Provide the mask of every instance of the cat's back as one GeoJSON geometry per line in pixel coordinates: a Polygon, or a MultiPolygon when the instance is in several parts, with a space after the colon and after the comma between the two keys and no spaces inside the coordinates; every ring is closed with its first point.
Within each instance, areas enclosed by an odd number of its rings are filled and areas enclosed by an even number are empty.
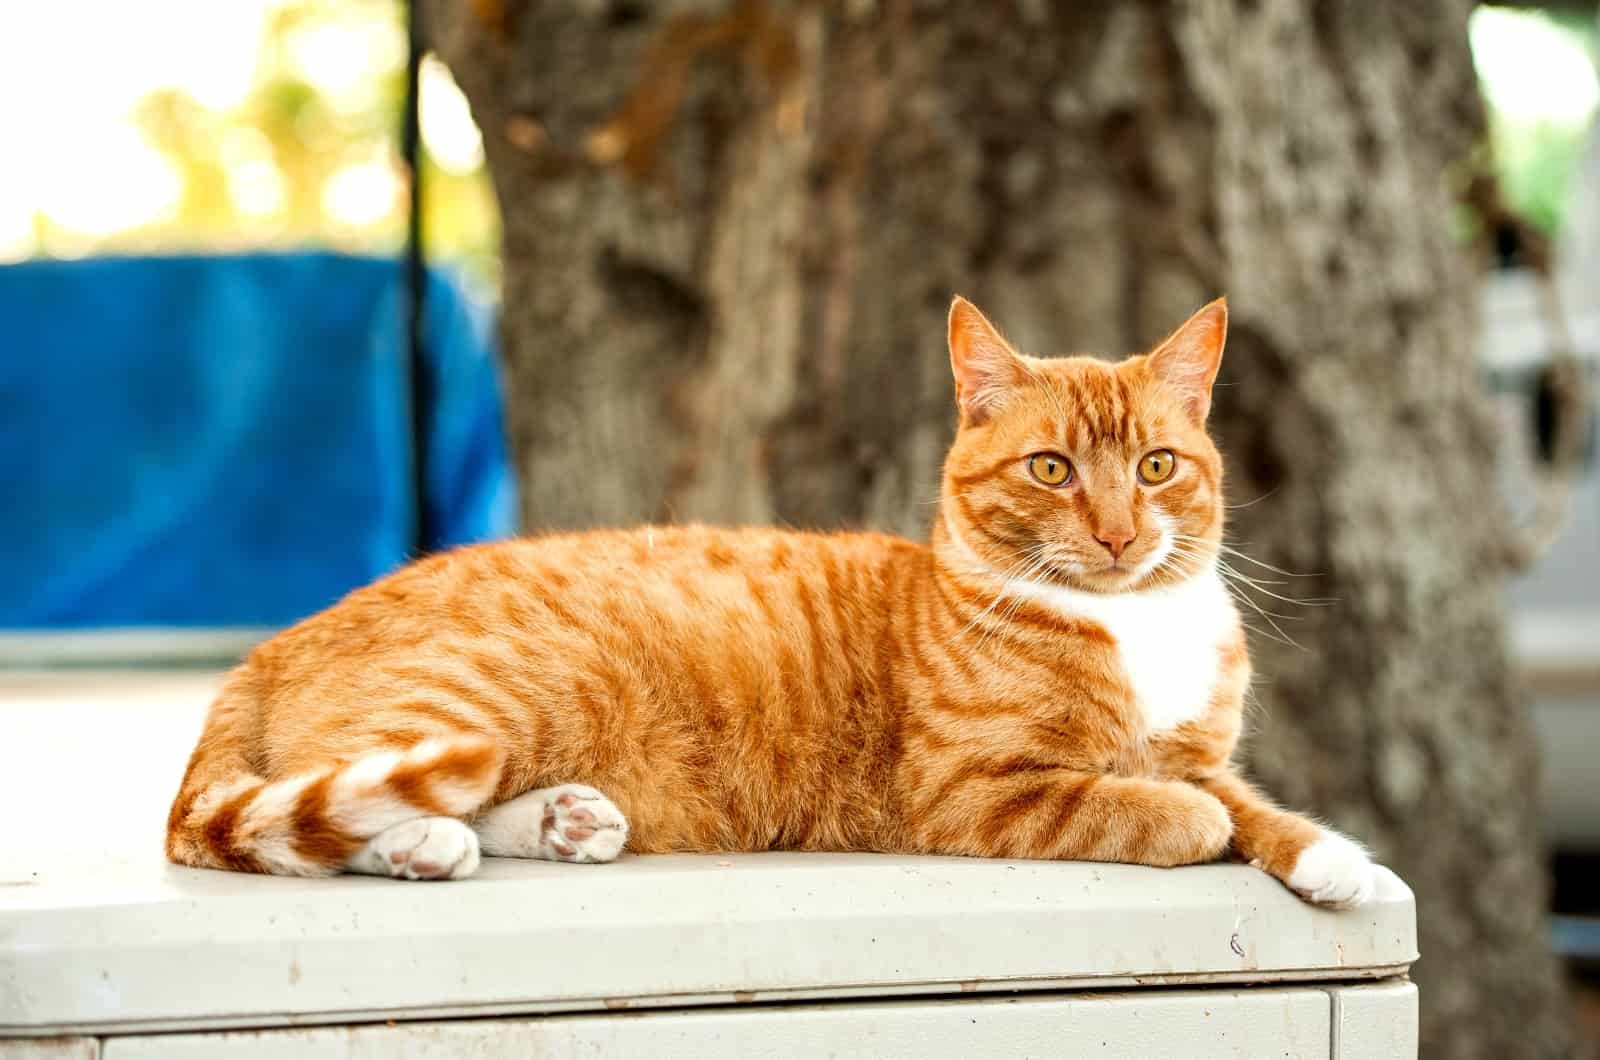
{"type": "Polygon", "coordinates": [[[892,535],[868,532],[815,533],[781,529],[682,525],[538,535],[464,547],[415,562],[361,589],[257,649],[261,660],[335,650],[345,655],[388,647],[413,648],[420,640],[541,636],[612,636],[630,630],[642,644],[665,632],[695,631],[729,637],[762,635],[767,629],[794,632],[806,626],[840,636],[883,615],[882,596],[905,570],[930,561],[927,547],[892,535]]]}
{"type": "Polygon", "coordinates": [[[416,566],[416,574],[445,583],[456,580],[456,589],[492,584],[504,588],[507,581],[544,594],[561,594],[569,598],[609,596],[625,589],[654,598],[669,588],[672,595],[693,598],[715,595],[719,589],[765,583],[833,582],[842,592],[852,587],[844,579],[880,572],[884,565],[927,554],[927,547],[899,537],[873,532],[814,532],[762,527],[725,527],[691,524],[678,526],[651,526],[532,536],[464,548],[438,558],[436,569],[427,570],[430,560],[416,566]]]}
{"type": "Polygon", "coordinates": [[[652,629],[696,627],[710,634],[743,639],[771,631],[841,636],[883,614],[882,598],[898,570],[927,559],[927,548],[901,538],[866,532],[811,533],[781,529],[690,525],[631,529],[529,538],[473,551],[468,557],[490,595],[502,592],[507,581],[519,586],[533,604],[547,609],[568,625],[618,624],[652,629]]]}

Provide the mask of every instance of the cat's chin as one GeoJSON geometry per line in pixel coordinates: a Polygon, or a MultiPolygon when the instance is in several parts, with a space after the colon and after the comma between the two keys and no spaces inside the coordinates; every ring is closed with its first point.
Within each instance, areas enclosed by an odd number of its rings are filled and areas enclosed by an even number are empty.
{"type": "Polygon", "coordinates": [[[1087,572],[1074,576],[1069,583],[1074,587],[1087,591],[1108,594],[1124,593],[1133,590],[1144,577],[1140,572],[1124,567],[1107,568],[1098,571],[1087,572]]]}
{"type": "Polygon", "coordinates": [[[1054,571],[1050,580],[1057,584],[1082,591],[1110,595],[1136,591],[1149,585],[1158,567],[1154,570],[1143,564],[1133,566],[1118,564],[1087,571],[1054,571]]]}

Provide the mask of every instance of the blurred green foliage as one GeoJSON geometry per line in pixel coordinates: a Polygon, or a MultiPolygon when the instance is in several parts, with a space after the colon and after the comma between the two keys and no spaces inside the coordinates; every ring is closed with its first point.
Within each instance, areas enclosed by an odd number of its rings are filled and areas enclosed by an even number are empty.
{"type": "Polygon", "coordinates": [[[1586,15],[1567,10],[1534,10],[1499,8],[1485,4],[1478,12],[1491,14],[1501,32],[1473,33],[1473,44],[1488,105],[1489,128],[1499,182],[1510,206],[1537,228],[1552,234],[1559,229],[1568,206],[1574,183],[1595,118],[1595,78],[1591,75],[1586,86],[1550,76],[1559,62],[1567,73],[1573,56],[1585,57],[1592,70],[1600,53],[1597,13],[1586,15]],[[1512,63],[1485,61],[1484,49],[1514,47],[1512,63]],[[1523,105],[1514,111],[1495,106],[1497,95],[1515,96],[1523,105]],[[1536,111],[1525,105],[1530,94],[1542,99],[1543,106],[1536,111]],[[1506,40],[1506,29],[1520,29],[1515,44],[1506,40]],[[1528,42],[1542,40],[1542,47],[1528,42]]]}
{"type": "Polygon", "coordinates": [[[1515,122],[1491,117],[1491,133],[1495,146],[1501,186],[1511,207],[1522,217],[1543,231],[1553,234],[1560,227],[1585,145],[1584,130],[1556,122],[1515,122]]]}

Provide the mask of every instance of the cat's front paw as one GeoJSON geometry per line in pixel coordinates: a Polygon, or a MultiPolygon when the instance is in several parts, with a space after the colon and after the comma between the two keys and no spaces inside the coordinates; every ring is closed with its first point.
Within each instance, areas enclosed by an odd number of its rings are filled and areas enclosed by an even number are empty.
{"type": "Polygon", "coordinates": [[[1308,901],[1337,908],[1353,908],[1370,902],[1375,895],[1377,886],[1377,866],[1359,844],[1344,836],[1325,829],[1321,836],[1302,851],[1284,882],[1293,890],[1308,901]]]}

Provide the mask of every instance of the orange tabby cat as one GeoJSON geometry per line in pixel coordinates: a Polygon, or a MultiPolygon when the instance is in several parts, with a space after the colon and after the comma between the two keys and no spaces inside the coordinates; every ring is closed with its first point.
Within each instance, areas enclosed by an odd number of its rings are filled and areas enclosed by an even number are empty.
{"type": "Polygon", "coordinates": [[[462,549],[410,565],[262,644],[225,681],[169,816],[167,854],[182,864],[284,874],[374,873],[416,880],[468,876],[483,854],[608,862],[626,845],[637,852],[796,849],[1106,860],[1168,866],[1214,860],[1230,849],[1313,901],[1350,906],[1372,897],[1376,869],[1356,843],[1268,803],[1230,769],[1249,672],[1246,642],[1215,563],[1224,521],[1221,460],[1204,427],[1227,326],[1224,302],[1208,304],[1151,353],[1114,364],[1088,358],[1038,359],[1016,354],[973,305],[956,298],[948,329],[961,426],[946,460],[939,513],[928,545],[877,534],[679,527],[547,536],[462,549]]]}

